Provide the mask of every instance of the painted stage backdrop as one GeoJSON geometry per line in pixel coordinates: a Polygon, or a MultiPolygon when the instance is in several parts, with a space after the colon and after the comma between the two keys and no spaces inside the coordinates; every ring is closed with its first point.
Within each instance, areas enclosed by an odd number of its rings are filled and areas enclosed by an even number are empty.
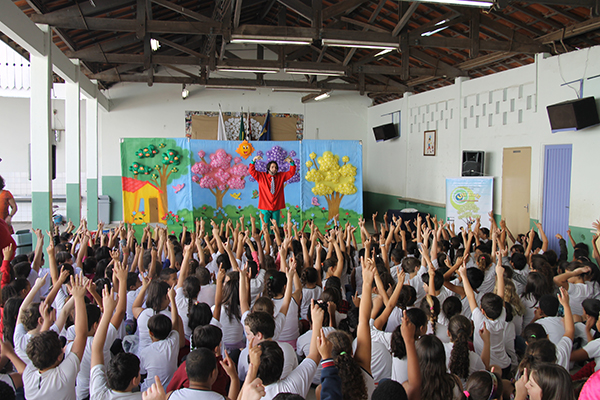
{"type": "Polygon", "coordinates": [[[266,171],[266,164],[273,160],[279,164],[279,171],[287,171],[290,165],[283,161],[288,156],[293,157],[298,171],[285,185],[286,208],[281,211],[282,223],[287,217],[287,210],[291,211],[293,221],[299,228],[304,221],[312,219],[321,230],[330,226],[335,215],[339,215],[342,225],[347,221],[356,226],[363,212],[362,191],[362,146],[359,141],[338,141],[316,140],[292,141],[228,141],[152,138],[128,138],[121,141],[121,155],[124,221],[139,227],[157,223],[167,225],[170,234],[179,234],[185,224],[189,231],[193,228],[195,219],[236,220],[243,216],[247,224],[254,215],[259,226],[258,195],[258,184],[249,174],[248,167],[253,158],[258,155],[264,157],[255,164],[257,171],[266,171]]]}

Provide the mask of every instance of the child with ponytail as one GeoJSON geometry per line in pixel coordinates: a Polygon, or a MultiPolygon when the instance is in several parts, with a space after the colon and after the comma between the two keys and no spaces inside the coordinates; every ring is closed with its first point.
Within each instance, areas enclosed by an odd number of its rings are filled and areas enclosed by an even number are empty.
{"type": "Polygon", "coordinates": [[[440,313],[440,303],[437,297],[428,294],[421,302],[420,307],[424,312],[428,320],[427,334],[433,334],[437,336],[443,343],[449,343],[450,339],[447,332],[447,327],[444,323],[438,322],[438,317],[440,313]]]}
{"type": "Polygon", "coordinates": [[[490,352],[489,341],[489,333],[485,327],[481,337],[484,339],[484,350],[481,357],[476,353],[469,350],[469,346],[468,341],[471,336],[472,330],[472,325],[470,320],[462,315],[455,315],[450,319],[448,327],[448,333],[451,343],[444,343],[446,354],[448,369],[451,373],[459,377],[464,385],[470,375],[477,371],[487,369],[489,365],[489,356],[490,352]]]}
{"type": "Polygon", "coordinates": [[[491,372],[484,370],[483,370],[472,373],[466,383],[464,394],[467,400],[487,400],[502,399],[503,391],[503,382],[501,378],[493,372],[491,372]]]}

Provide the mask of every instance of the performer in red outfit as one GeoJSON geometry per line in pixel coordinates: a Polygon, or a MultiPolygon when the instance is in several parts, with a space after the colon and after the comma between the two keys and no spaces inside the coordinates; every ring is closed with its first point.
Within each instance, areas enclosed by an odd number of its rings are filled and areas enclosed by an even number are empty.
{"type": "Polygon", "coordinates": [[[255,169],[254,163],[263,158],[257,155],[250,164],[249,169],[249,174],[259,183],[259,203],[258,207],[264,216],[266,221],[275,220],[279,227],[280,221],[280,210],[285,208],[284,183],[293,177],[296,171],[296,167],[292,158],[288,156],[284,161],[289,162],[290,166],[288,172],[278,173],[278,166],[276,162],[272,161],[267,164],[267,172],[260,172],[255,169]]]}

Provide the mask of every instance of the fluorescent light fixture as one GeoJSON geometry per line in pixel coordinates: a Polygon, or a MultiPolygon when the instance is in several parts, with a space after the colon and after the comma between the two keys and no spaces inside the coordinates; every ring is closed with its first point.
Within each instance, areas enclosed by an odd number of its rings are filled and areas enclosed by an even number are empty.
{"type": "Polygon", "coordinates": [[[385,49],[381,51],[375,55],[375,57],[379,57],[389,53],[393,51],[392,49],[385,49]]]}
{"type": "MultiPolygon", "coordinates": [[[[494,4],[493,0],[416,0],[422,2],[432,3],[445,4],[449,4],[461,6],[469,6],[487,8],[491,7],[494,4]]],[[[415,1],[411,0],[409,1],[415,1]]]]}
{"type": "Polygon", "coordinates": [[[183,84],[182,87],[182,91],[181,96],[182,94],[182,99],[185,100],[189,95],[189,90],[186,85],[187,84],[183,84]]]}
{"type": "MultiPolygon", "coordinates": [[[[430,36],[443,30],[449,27],[445,26],[445,27],[441,27],[421,34],[421,36],[430,36]]],[[[442,25],[449,21],[446,19],[441,21],[440,21],[434,25],[437,26],[442,25]]]]}
{"type": "Polygon", "coordinates": [[[272,88],[272,92],[282,92],[301,93],[321,93],[321,89],[300,88],[272,88]]]}
{"type": "Polygon", "coordinates": [[[320,70],[314,69],[292,68],[284,68],[284,72],[291,74],[306,75],[313,75],[336,76],[345,76],[346,72],[342,70],[320,70]]]}
{"type": "Polygon", "coordinates": [[[233,34],[230,43],[244,43],[263,44],[284,45],[288,44],[293,45],[308,45],[312,44],[312,38],[296,37],[267,36],[240,35],[233,34]]]}
{"type": "Polygon", "coordinates": [[[331,92],[323,92],[323,93],[315,97],[314,100],[317,101],[323,100],[329,98],[331,94],[331,92]]]}
{"type": "Polygon", "coordinates": [[[279,69],[273,68],[261,68],[257,67],[247,68],[223,67],[217,67],[217,72],[233,72],[256,73],[275,73],[279,72],[279,69]]]}
{"type": "Polygon", "coordinates": [[[160,42],[156,39],[152,38],[150,39],[150,43],[152,51],[156,52],[161,46],[160,42]]]}
{"type": "Polygon", "coordinates": [[[323,38],[322,42],[324,46],[340,47],[361,48],[373,49],[390,50],[394,50],[399,48],[399,44],[395,43],[370,42],[364,41],[357,41],[341,39],[331,39],[323,38]]]}
{"type": "Polygon", "coordinates": [[[233,86],[221,85],[210,85],[210,84],[205,86],[206,89],[210,89],[229,90],[241,90],[252,91],[256,91],[256,87],[233,86]]]}

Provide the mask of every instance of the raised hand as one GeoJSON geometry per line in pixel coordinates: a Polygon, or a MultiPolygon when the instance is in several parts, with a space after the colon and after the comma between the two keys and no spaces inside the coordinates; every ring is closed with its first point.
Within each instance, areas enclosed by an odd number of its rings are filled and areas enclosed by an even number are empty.
{"type": "Polygon", "coordinates": [[[10,261],[12,259],[13,251],[13,247],[12,243],[2,249],[3,259],[4,260],[10,261]]]}
{"type": "Polygon", "coordinates": [[[320,334],[318,337],[317,347],[322,359],[324,360],[332,358],[332,354],[333,344],[329,341],[324,332],[323,328],[321,328],[320,334]]]}

